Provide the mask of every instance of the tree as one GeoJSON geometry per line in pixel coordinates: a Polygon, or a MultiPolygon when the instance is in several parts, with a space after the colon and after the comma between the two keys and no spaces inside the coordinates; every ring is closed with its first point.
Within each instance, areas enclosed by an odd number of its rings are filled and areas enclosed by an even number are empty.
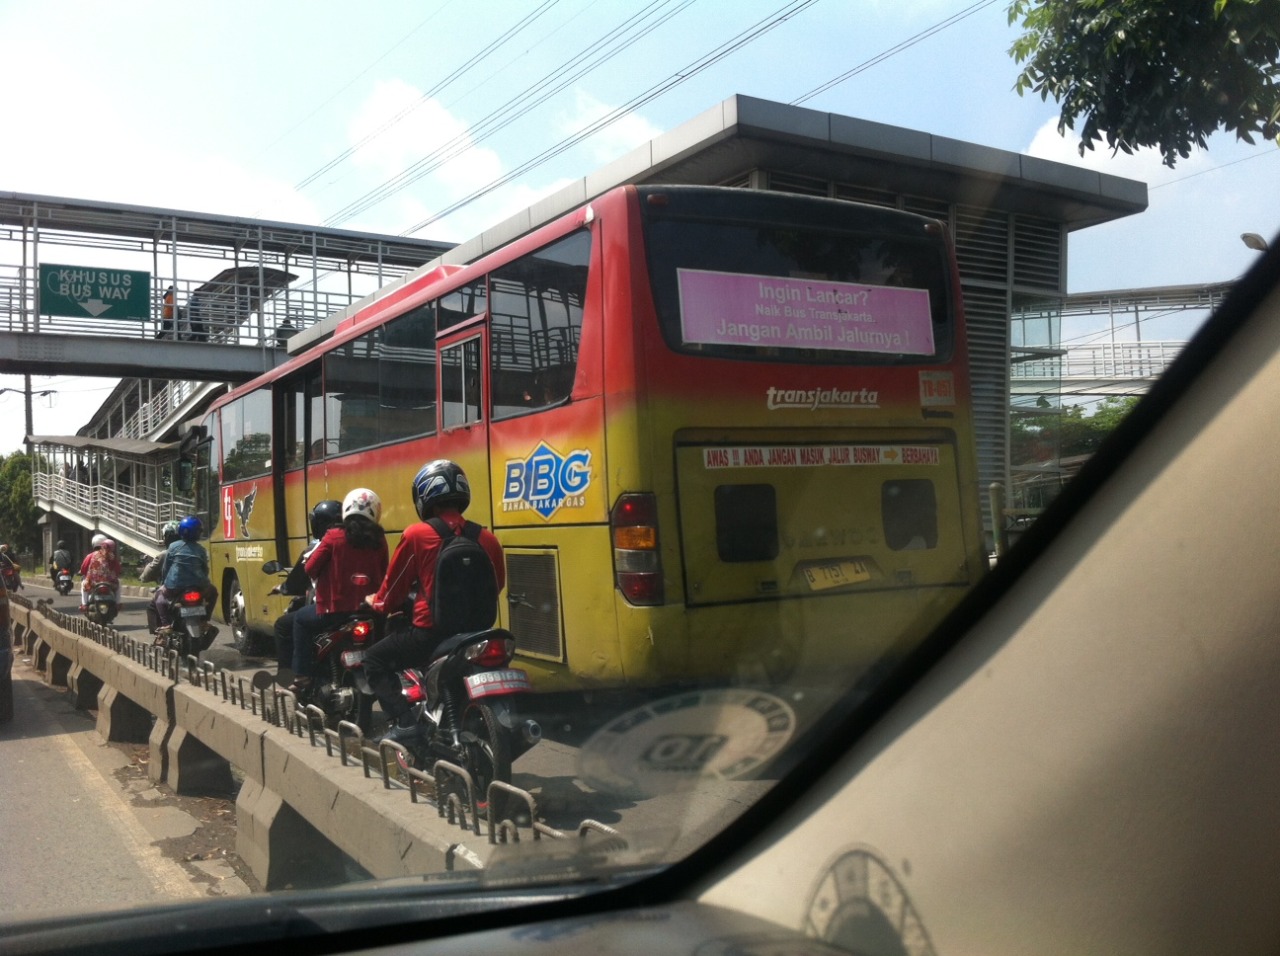
{"type": "Polygon", "coordinates": [[[1256,135],[1276,140],[1280,125],[1280,0],[1015,0],[1009,8],[1009,23],[1020,21],[1024,32],[1008,51],[1024,67],[1014,86],[1018,93],[1038,92],[1045,101],[1051,96],[1061,105],[1059,133],[1072,128],[1082,119],[1080,154],[1103,138],[1111,149],[1130,153],[1139,146],[1159,148],[1166,165],[1173,167],[1178,157],[1187,158],[1193,146],[1206,147],[1206,136],[1221,128],[1252,144],[1256,135]]]}
{"type": "Polygon", "coordinates": [[[1064,406],[1059,414],[1013,418],[1010,428],[1010,461],[1016,465],[1065,459],[1092,454],[1138,402],[1138,396],[1108,397],[1101,400],[1089,415],[1085,415],[1085,407],[1080,405],[1064,406]]]}
{"type": "Polygon", "coordinates": [[[30,459],[25,453],[16,452],[7,456],[0,455],[0,539],[9,545],[13,553],[34,552],[38,564],[44,560],[44,556],[39,553],[41,541],[38,519],[41,513],[34,503],[30,459]]]}

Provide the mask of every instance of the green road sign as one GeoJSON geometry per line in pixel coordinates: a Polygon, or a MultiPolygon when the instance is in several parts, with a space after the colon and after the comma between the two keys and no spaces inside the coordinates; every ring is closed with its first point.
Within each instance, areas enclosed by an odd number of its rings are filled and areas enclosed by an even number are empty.
{"type": "Polygon", "coordinates": [[[40,314],[80,318],[139,320],[150,318],[150,274],[146,272],[51,264],[40,264],[39,269],[39,291],[37,309],[40,314]]]}

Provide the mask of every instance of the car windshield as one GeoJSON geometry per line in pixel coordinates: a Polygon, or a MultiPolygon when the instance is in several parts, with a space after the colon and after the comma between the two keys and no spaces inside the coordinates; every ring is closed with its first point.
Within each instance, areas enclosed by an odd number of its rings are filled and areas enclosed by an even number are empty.
{"type": "MultiPolygon", "coordinates": [[[[324,933],[588,895],[735,849],[722,835],[764,825],[781,783],[817,779],[833,725],[866,727],[998,572],[1025,560],[1019,546],[1272,243],[1279,223],[1276,0],[1196,0],[1173,26],[1155,1],[1081,5],[1059,0],[855,4],[796,0],[349,5],[258,5],[226,0],[179,7],[0,3],[11,81],[0,90],[11,142],[0,159],[0,573],[0,748],[6,772],[1,935],[73,926],[80,944],[109,937],[97,919],[145,920],[160,949],[198,945],[163,918],[211,933],[287,905],[324,933]]],[[[909,864],[890,862],[879,885],[888,894],[909,864]]]]}

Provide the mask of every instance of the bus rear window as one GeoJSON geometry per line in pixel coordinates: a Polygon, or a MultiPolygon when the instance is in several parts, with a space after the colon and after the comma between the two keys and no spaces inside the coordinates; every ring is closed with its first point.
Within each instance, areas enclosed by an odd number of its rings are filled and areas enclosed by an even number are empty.
{"type": "MultiPolygon", "coordinates": [[[[948,258],[941,238],[924,232],[924,219],[846,203],[823,202],[819,223],[700,219],[666,207],[646,210],[646,246],[655,304],[665,341],[676,351],[730,358],[836,364],[934,364],[950,357],[953,328],[948,258]]],[[[766,214],[772,204],[747,196],[743,206],[766,214]]]]}

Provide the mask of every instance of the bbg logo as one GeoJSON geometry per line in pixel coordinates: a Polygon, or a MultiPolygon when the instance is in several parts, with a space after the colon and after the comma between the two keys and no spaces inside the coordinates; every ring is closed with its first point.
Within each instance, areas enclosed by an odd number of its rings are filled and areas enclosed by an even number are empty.
{"type": "Polygon", "coordinates": [[[547,520],[562,507],[584,507],[585,493],[590,484],[591,451],[587,449],[575,449],[567,455],[563,455],[543,441],[524,460],[507,460],[503,496],[503,511],[508,512],[533,510],[547,520]]]}

